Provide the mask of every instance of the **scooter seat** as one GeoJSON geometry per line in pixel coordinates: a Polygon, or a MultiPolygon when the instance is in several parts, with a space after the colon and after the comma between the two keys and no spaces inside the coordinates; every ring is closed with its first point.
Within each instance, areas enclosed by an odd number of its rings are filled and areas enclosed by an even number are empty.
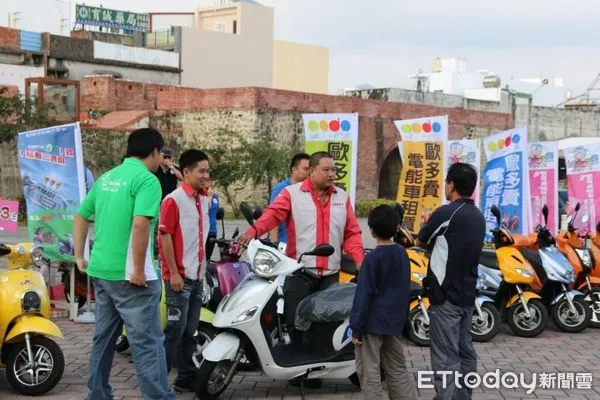
{"type": "Polygon", "coordinates": [[[486,267],[499,270],[499,265],[497,257],[495,251],[487,251],[483,250],[481,254],[478,262],[486,267]]]}
{"type": "Polygon", "coordinates": [[[299,304],[296,310],[295,321],[294,326],[300,331],[308,331],[313,323],[325,323],[342,321],[349,317],[351,312],[356,286],[355,284],[346,284],[342,285],[329,287],[325,290],[314,293],[303,299],[299,304]]]}

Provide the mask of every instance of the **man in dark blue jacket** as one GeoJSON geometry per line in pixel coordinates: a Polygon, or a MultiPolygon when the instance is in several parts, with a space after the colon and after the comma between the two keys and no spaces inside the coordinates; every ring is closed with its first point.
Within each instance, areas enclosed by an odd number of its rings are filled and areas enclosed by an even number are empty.
{"type": "Polygon", "coordinates": [[[383,205],[374,209],[369,215],[368,222],[372,235],[377,239],[377,247],[365,257],[360,272],[350,320],[353,339],[356,349],[356,358],[357,370],[366,399],[383,399],[380,372],[380,365],[384,369],[390,400],[405,399],[416,399],[414,382],[407,370],[401,336],[408,310],[410,282],[410,266],[406,251],[402,246],[394,244],[392,239],[399,224],[399,215],[393,208],[383,205]]]}

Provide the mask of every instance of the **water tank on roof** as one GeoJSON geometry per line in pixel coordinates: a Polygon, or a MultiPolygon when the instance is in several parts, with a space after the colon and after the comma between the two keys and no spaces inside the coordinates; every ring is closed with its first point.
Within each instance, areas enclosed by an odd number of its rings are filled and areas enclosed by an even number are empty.
{"type": "Polygon", "coordinates": [[[483,77],[483,86],[486,88],[496,88],[500,87],[501,83],[501,81],[500,77],[494,74],[490,74],[483,77]]]}
{"type": "Polygon", "coordinates": [[[441,60],[438,56],[434,61],[433,63],[432,72],[436,73],[437,72],[441,72],[442,68],[442,65],[441,60]]]}

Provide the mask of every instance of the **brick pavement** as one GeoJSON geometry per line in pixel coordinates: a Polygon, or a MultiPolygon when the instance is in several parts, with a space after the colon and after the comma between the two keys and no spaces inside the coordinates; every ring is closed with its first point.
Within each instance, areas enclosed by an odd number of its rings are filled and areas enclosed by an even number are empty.
{"type": "MultiPolygon", "coordinates": [[[[476,344],[479,357],[479,372],[493,371],[497,368],[506,371],[529,373],[536,372],[554,373],[561,372],[589,372],[600,381],[600,365],[596,351],[600,337],[600,330],[588,330],[583,333],[567,335],[550,326],[539,338],[527,339],[512,336],[507,328],[490,343],[476,344]]],[[[85,398],[86,391],[87,359],[94,329],[93,325],[81,325],[62,318],[59,322],[66,339],[60,342],[66,357],[65,372],[60,384],[43,399],[51,400],[80,400],[85,398]]],[[[246,399],[257,398],[280,399],[300,399],[299,389],[287,387],[287,382],[277,382],[256,372],[237,374],[228,391],[223,394],[222,399],[246,399]]],[[[600,399],[600,383],[595,381],[591,390],[538,389],[529,396],[524,391],[485,389],[475,391],[473,399],[531,399],[536,398],[559,399],[600,399]]],[[[116,354],[110,382],[114,390],[115,400],[140,399],[130,354],[116,354]]],[[[308,391],[307,399],[363,399],[362,395],[346,380],[326,381],[321,389],[308,391]]],[[[409,366],[416,378],[416,371],[429,369],[429,350],[407,343],[409,366]]],[[[0,372],[0,399],[27,399],[10,391],[4,372],[0,372]]],[[[433,390],[421,390],[419,399],[433,399],[433,390]]],[[[182,400],[191,400],[195,398],[192,393],[179,396],[182,400]]],[[[526,375],[527,383],[531,380],[530,375],[526,375]]]]}

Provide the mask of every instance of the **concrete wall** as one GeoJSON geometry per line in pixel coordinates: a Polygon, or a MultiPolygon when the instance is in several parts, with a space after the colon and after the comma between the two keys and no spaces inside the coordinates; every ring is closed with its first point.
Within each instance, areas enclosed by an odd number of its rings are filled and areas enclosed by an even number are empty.
{"type": "Polygon", "coordinates": [[[134,35],[122,35],[112,34],[104,32],[90,31],[79,30],[77,31],[71,31],[70,37],[74,38],[83,39],[96,40],[108,43],[120,44],[132,46],[135,45],[134,35]]]}
{"type": "Polygon", "coordinates": [[[273,50],[273,88],[278,89],[327,94],[329,89],[329,48],[282,41],[274,41],[273,50]]]}
{"type": "Polygon", "coordinates": [[[25,79],[32,77],[43,77],[45,72],[44,67],[36,67],[21,65],[0,64],[0,85],[11,85],[19,87],[19,92],[24,95],[25,91],[25,79]]]}
{"type": "Polygon", "coordinates": [[[237,5],[230,5],[232,6],[218,7],[207,7],[196,10],[195,15],[195,27],[200,30],[209,31],[216,31],[216,23],[225,23],[225,30],[223,33],[233,34],[233,21],[237,21],[237,28],[239,34],[240,22],[240,9],[242,8],[237,5]]]}
{"type": "Polygon", "coordinates": [[[558,140],[570,137],[600,137],[600,111],[586,111],[562,109],[543,107],[536,107],[524,105],[517,105],[515,112],[515,126],[527,126],[530,140],[543,141],[547,141],[558,140]]]}
{"type": "Polygon", "coordinates": [[[79,80],[89,75],[112,74],[119,74],[122,79],[132,80],[138,82],[151,83],[169,85],[177,85],[179,82],[179,74],[174,72],[160,71],[148,69],[143,69],[121,66],[107,65],[75,61],[64,60],[62,64],[69,70],[68,79],[79,80]]]}
{"type": "Polygon", "coordinates": [[[128,63],[162,67],[179,68],[179,54],[177,53],[139,47],[135,47],[109,43],[98,41],[94,41],[94,59],[100,59],[128,63]]]}
{"type": "Polygon", "coordinates": [[[366,99],[378,99],[393,102],[413,104],[424,104],[436,106],[495,112],[510,114],[515,127],[528,127],[528,136],[531,141],[560,140],[567,137],[580,136],[588,137],[600,136],[600,111],[589,110],[585,111],[559,108],[533,106],[527,99],[502,91],[502,100],[498,102],[491,102],[465,99],[464,97],[439,93],[425,93],[402,89],[392,88],[388,89],[381,89],[349,91],[345,94],[366,99]]]}
{"type": "Polygon", "coordinates": [[[192,28],[181,28],[182,35],[181,52],[181,85],[189,87],[206,88],[246,87],[250,86],[271,87],[273,75],[273,54],[272,25],[265,25],[260,29],[247,34],[233,35],[207,31],[196,30],[192,28]]]}

